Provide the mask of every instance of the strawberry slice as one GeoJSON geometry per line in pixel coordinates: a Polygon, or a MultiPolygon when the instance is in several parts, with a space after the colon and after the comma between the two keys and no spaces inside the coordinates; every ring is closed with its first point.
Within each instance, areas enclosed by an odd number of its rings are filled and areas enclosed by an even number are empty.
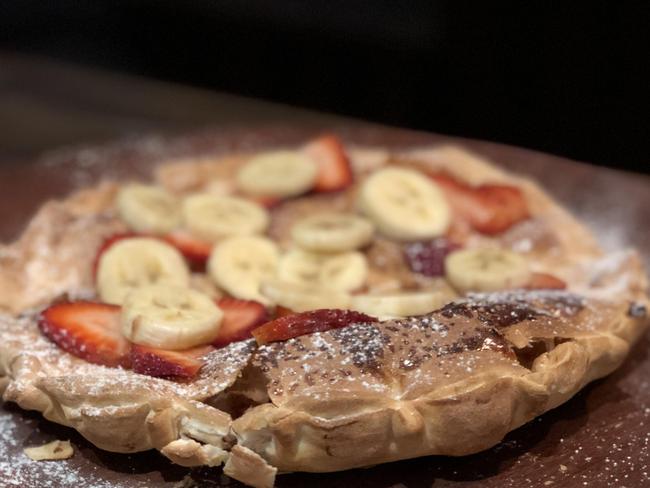
{"type": "Polygon", "coordinates": [[[474,229],[484,234],[491,235],[499,234],[519,222],[528,218],[529,213],[525,199],[520,189],[510,185],[487,184],[474,187],[458,181],[446,173],[431,173],[430,177],[441,186],[453,209],[457,216],[469,222],[474,229]]]}
{"type": "Polygon", "coordinates": [[[161,349],[135,344],[132,345],[130,357],[133,371],[137,373],[163,378],[193,378],[197,374],[204,363],[204,356],[215,349],[210,346],[201,346],[185,350],[176,351],[161,349]]]}
{"type": "Polygon", "coordinates": [[[217,304],[224,313],[218,337],[212,344],[217,347],[222,347],[232,342],[243,340],[250,338],[254,329],[268,321],[269,317],[265,306],[256,301],[244,300],[227,297],[218,300],[217,304]]]}
{"type": "Polygon", "coordinates": [[[497,234],[506,230],[515,224],[526,219],[530,216],[524,196],[520,189],[507,185],[493,185],[482,185],[475,190],[479,200],[481,202],[491,210],[490,218],[482,222],[474,224],[475,228],[481,232],[488,234],[497,234]]]}
{"type": "Polygon", "coordinates": [[[93,263],[93,276],[96,277],[99,262],[101,255],[109,249],[112,245],[121,240],[130,238],[145,237],[158,238],[175,247],[185,258],[193,271],[204,271],[205,267],[213,246],[213,244],[196,238],[186,231],[178,230],[164,236],[156,236],[131,232],[116,234],[111,236],[104,241],[97,254],[93,263]]]}
{"type": "Polygon", "coordinates": [[[292,315],[296,313],[292,310],[286,307],[285,307],[278,305],[275,309],[275,318],[283,317],[288,315],[292,315]]]}
{"type": "Polygon", "coordinates": [[[65,302],[53,305],[43,311],[39,318],[38,325],[43,334],[65,351],[92,363],[108,366],[128,366],[130,343],[122,336],[120,318],[120,307],[115,305],[85,301],[65,302]]]}
{"type": "Polygon", "coordinates": [[[281,341],[316,332],[322,332],[332,329],[341,328],[354,323],[361,323],[376,322],[377,319],[356,311],[335,309],[321,309],[317,310],[289,315],[278,318],[254,330],[253,335],[260,345],[271,342],[281,341]]]}
{"type": "Polygon", "coordinates": [[[317,192],[328,192],[341,190],[347,187],[353,183],[353,174],[349,159],[340,140],[334,135],[326,134],[308,143],[305,147],[306,154],[315,161],[319,168],[316,182],[313,190],[317,192]]]}
{"type": "Polygon", "coordinates": [[[129,238],[138,237],[142,236],[138,234],[133,232],[127,232],[123,233],[114,234],[105,239],[99,249],[94,259],[92,267],[93,273],[93,277],[95,280],[97,272],[100,259],[103,253],[107,251],[112,245],[121,240],[129,238]]]}
{"type": "Polygon", "coordinates": [[[545,273],[533,273],[530,279],[525,288],[533,290],[536,289],[566,289],[567,285],[564,281],[558,278],[553,275],[545,273]]]}
{"type": "Polygon", "coordinates": [[[204,271],[209,257],[213,247],[212,243],[198,239],[185,231],[178,230],[164,236],[164,240],[178,249],[185,258],[193,271],[204,271]]]}

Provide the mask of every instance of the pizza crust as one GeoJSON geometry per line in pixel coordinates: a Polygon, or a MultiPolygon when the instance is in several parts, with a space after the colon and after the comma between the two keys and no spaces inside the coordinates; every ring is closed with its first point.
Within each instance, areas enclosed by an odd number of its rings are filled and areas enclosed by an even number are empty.
{"type": "MultiPolygon", "coordinates": [[[[647,313],[630,313],[631,305],[647,311],[647,282],[639,256],[633,251],[605,257],[589,232],[531,181],[511,176],[459,148],[424,148],[392,155],[356,148],[354,165],[358,168],[381,166],[391,158],[420,161],[432,167],[443,168],[474,183],[509,182],[522,186],[535,217],[554,230],[559,242],[558,251],[539,265],[566,279],[585,301],[578,315],[562,319],[563,305],[548,306],[550,329],[533,324],[517,324],[505,328],[502,334],[518,351],[545,343],[546,347],[527,364],[520,358],[504,360],[498,352],[467,350],[456,357],[477,357],[485,366],[454,372],[454,380],[408,386],[410,375],[391,367],[385,376],[356,372],[350,376],[358,380],[348,395],[324,382],[315,389],[299,387],[280,396],[273,389],[284,380],[271,368],[252,390],[258,404],[233,420],[229,414],[210,405],[221,405],[225,394],[247,381],[259,352],[252,343],[239,343],[218,353],[199,379],[186,385],[86,363],[62,351],[41,336],[37,329],[35,311],[63,294],[70,296],[92,296],[91,262],[102,239],[125,229],[112,212],[116,185],[108,183],[77,193],[64,201],[46,203],[17,242],[0,248],[0,308],[7,312],[0,319],[3,341],[0,345],[0,389],[3,399],[42,413],[48,419],[74,428],[100,448],[118,452],[133,452],[155,448],[174,461],[185,466],[226,464],[227,474],[255,486],[272,486],[275,471],[333,471],[432,454],[463,455],[481,451],[499,442],[510,431],[570,398],[588,382],[606,375],[618,367],[648,324],[647,313]],[[577,326],[587,316],[592,328],[577,326]],[[246,466],[256,466],[254,477],[246,466]]],[[[160,169],[158,179],[169,186],[182,183],[175,191],[195,190],[209,184],[211,175],[229,170],[217,159],[160,169]]],[[[544,296],[532,292],[500,298],[507,302],[520,300],[532,306],[544,296]]],[[[413,374],[427,369],[421,364],[413,374]]]]}
{"type": "MultiPolygon", "coordinates": [[[[499,442],[507,433],[567,400],[589,382],[610,373],[620,365],[629,351],[630,343],[609,330],[612,323],[622,336],[636,335],[645,328],[647,318],[630,318],[625,308],[601,302],[586,300],[581,311],[564,319],[551,318],[543,325],[556,331],[563,342],[536,356],[529,367],[524,367],[522,360],[495,361],[495,357],[477,356],[476,351],[461,352],[454,357],[449,380],[440,375],[441,367],[420,365],[418,373],[433,379],[425,381],[416,374],[415,380],[403,371],[385,364],[382,369],[388,377],[379,382],[380,389],[357,371],[352,375],[360,381],[348,386],[349,396],[329,390],[329,397],[324,395],[326,388],[318,389],[316,394],[301,382],[288,398],[271,398],[273,403],[258,406],[234,421],[232,428],[238,439],[238,443],[259,453],[268,461],[282,471],[333,471],[432,454],[449,455],[465,455],[481,451],[499,442]],[[475,363],[467,370],[453,371],[453,367],[472,365],[472,357],[475,363]],[[409,382],[423,383],[414,388],[409,382]]],[[[528,304],[571,297],[563,292],[547,293],[525,292],[504,297],[485,295],[489,304],[512,303],[520,300],[528,304]]],[[[524,329],[530,344],[544,339],[545,334],[534,322],[523,321],[505,329],[505,336],[516,327],[524,329]]],[[[272,385],[294,368],[300,371],[291,361],[280,362],[268,375],[272,385]]],[[[551,315],[563,313],[564,305],[551,303],[541,310],[551,315]]],[[[339,363],[336,359],[325,362],[334,371],[346,362],[344,357],[339,363]]],[[[305,338],[298,349],[309,356],[311,347],[305,338]]],[[[316,334],[320,343],[331,344],[322,334],[316,334]]],[[[411,331],[408,340],[415,340],[417,335],[411,331]]],[[[463,321],[462,314],[453,319],[463,321]]],[[[316,361],[309,359],[312,369],[316,361]]],[[[382,353],[390,355],[388,347],[382,353]]]]}

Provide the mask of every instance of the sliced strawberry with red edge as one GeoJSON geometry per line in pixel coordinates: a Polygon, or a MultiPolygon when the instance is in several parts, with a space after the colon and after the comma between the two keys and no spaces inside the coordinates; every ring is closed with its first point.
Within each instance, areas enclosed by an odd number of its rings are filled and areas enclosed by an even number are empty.
{"type": "Polygon", "coordinates": [[[96,255],[92,265],[93,273],[93,278],[96,278],[96,276],[99,264],[99,261],[103,253],[107,251],[112,245],[121,240],[130,238],[139,237],[143,236],[133,232],[125,232],[123,233],[113,234],[103,241],[96,255]]]}
{"type": "Polygon", "coordinates": [[[475,191],[478,198],[481,203],[491,209],[491,213],[490,218],[474,225],[477,230],[486,234],[497,234],[506,230],[515,224],[527,219],[530,215],[523,193],[520,189],[512,186],[491,184],[478,187],[475,191]]]}
{"type": "Polygon", "coordinates": [[[529,211],[523,194],[520,189],[510,185],[488,184],[473,187],[457,180],[448,174],[439,172],[430,173],[430,177],[441,186],[456,216],[469,222],[474,229],[484,234],[491,235],[501,233],[517,223],[529,217],[529,211]]]}
{"type": "Polygon", "coordinates": [[[89,362],[109,366],[128,366],[130,344],[122,334],[120,319],[121,308],[115,305],[86,301],[60,303],[53,305],[46,309],[40,314],[38,325],[43,334],[65,351],[89,362]]]}
{"type": "Polygon", "coordinates": [[[130,356],[133,372],[161,378],[193,378],[199,371],[205,362],[204,357],[215,348],[208,346],[201,346],[185,350],[174,351],[134,344],[133,343],[130,356]]]}
{"type": "Polygon", "coordinates": [[[177,230],[162,237],[166,242],[174,246],[186,259],[192,270],[197,271],[204,271],[214,244],[197,238],[186,231],[177,230]]]}
{"type": "Polygon", "coordinates": [[[454,217],[468,222],[472,228],[476,229],[484,227],[486,222],[490,221],[492,214],[492,209],[483,206],[475,193],[473,188],[465,184],[458,181],[446,173],[433,173],[429,175],[442,189],[454,213],[454,217]]]}
{"type": "Polygon", "coordinates": [[[317,310],[293,314],[278,318],[254,330],[253,335],[260,345],[271,342],[282,341],[308,334],[340,328],[356,323],[376,322],[377,319],[356,311],[335,309],[320,309],[317,310]]]}
{"type": "Polygon", "coordinates": [[[286,307],[285,307],[278,305],[275,309],[275,318],[283,317],[288,315],[292,315],[296,313],[292,310],[286,307]]]}
{"type": "Polygon", "coordinates": [[[224,314],[222,322],[219,331],[219,335],[212,344],[217,347],[222,347],[232,342],[248,339],[252,337],[252,331],[269,320],[268,312],[263,304],[255,301],[235,299],[230,297],[225,297],[216,302],[224,314]]]}
{"type": "Polygon", "coordinates": [[[353,173],[349,159],[341,142],[336,135],[326,134],[308,143],[304,149],[307,155],[315,161],[319,168],[317,178],[313,190],[317,192],[327,192],[336,191],[344,189],[353,183],[353,173]]]}
{"type": "Polygon", "coordinates": [[[526,283],[525,288],[533,290],[536,289],[566,289],[567,285],[564,281],[551,274],[545,273],[533,273],[527,284],[526,283]]]}

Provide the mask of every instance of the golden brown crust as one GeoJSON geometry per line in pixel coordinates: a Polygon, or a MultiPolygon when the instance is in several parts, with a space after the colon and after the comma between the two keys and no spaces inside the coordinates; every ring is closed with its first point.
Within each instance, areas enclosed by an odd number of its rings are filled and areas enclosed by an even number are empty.
{"type": "Polygon", "coordinates": [[[224,466],[224,473],[247,484],[256,488],[272,488],[274,484],[277,472],[277,468],[270,466],[263,458],[253,451],[245,447],[236,444],[232,449],[229,458],[224,466]]]}
{"type": "Polygon", "coordinates": [[[460,455],[474,453],[496,444],[509,431],[567,400],[588,382],[612,372],[625,357],[631,344],[620,336],[636,335],[645,328],[647,317],[631,317],[626,306],[586,299],[564,292],[521,292],[506,294],[479,295],[448,306],[426,318],[347,327],[346,332],[330,331],[260,348],[255,356],[269,380],[272,404],[260,405],[234,421],[233,429],[241,444],[254,450],[282,471],[332,471],[431,454],[460,455]],[[429,355],[411,354],[410,346],[401,346],[403,337],[414,343],[432,329],[432,350],[429,355]],[[501,336],[518,352],[516,360],[494,346],[501,336]],[[500,335],[481,335],[478,327],[497,328],[500,335]],[[470,337],[481,341],[458,348],[458,342],[470,337]],[[361,354],[359,365],[350,364],[351,351],[361,354]],[[335,372],[349,370],[349,377],[339,379],[335,372]],[[360,338],[361,343],[352,341],[347,335],[360,338]],[[410,370],[407,360],[418,365],[410,370]],[[298,360],[296,350],[303,353],[298,360]]]}
{"type": "MultiPolygon", "coordinates": [[[[649,318],[640,311],[648,306],[646,278],[638,255],[632,251],[605,257],[588,231],[532,182],[506,174],[458,148],[426,148],[391,156],[399,160],[416,160],[430,167],[442,167],[475,184],[488,181],[514,182],[523,188],[534,217],[528,228],[511,230],[496,243],[529,251],[540,271],[550,271],[568,281],[579,297],[558,293],[559,301],[537,293],[483,296],[463,304],[516,304],[533,309],[544,319],[524,320],[508,325],[483,324],[475,315],[455,319],[470,331],[497,328],[496,336],[484,331],[483,342],[421,361],[416,367],[403,369],[405,356],[389,349],[397,341],[390,330],[383,330],[392,340],[381,345],[381,361],[371,368],[341,363],[356,353],[333,333],[307,336],[298,340],[309,348],[331,347],[333,357],[297,361],[326,370],[349,370],[340,381],[312,374],[309,381],[294,387],[288,372],[298,366],[277,351],[294,343],[254,350],[252,343],[240,343],[216,354],[195,383],[181,384],[88,364],[61,351],[39,334],[32,308],[41,307],[62,294],[92,295],[91,266],[95,251],[105,236],[125,229],[111,212],[115,185],[106,184],[77,194],[62,202],[50,202],[41,209],[17,243],[0,248],[0,308],[9,314],[0,317],[0,390],[4,399],[43,413],[46,418],[75,428],[97,446],[113,451],[130,452],[155,448],[174,461],[185,466],[226,464],[226,473],[256,486],[271,486],[276,467],[282,471],[332,471],[431,454],[463,455],[479,451],[498,443],[507,432],[567,400],[587,383],[616,369],[645,328],[649,318]],[[221,405],[230,387],[259,403],[233,422],[228,414],[210,405],[221,405]],[[520,356],[516,357],[491,348],[488,339],[496,343],[502,340],[520,356]],[[580,300],[580,309],[567,316],[567,300],[580,300]],[[283,367],[263,367],[272,351],[283,367]],[[524,242],[536,232],[541,237],[534,242],[524,242]],[[259,478],[250,477],[249,465],[259,478]]],[[[213,177],[229,170],[215,159],[161,169],[159,179],[177,192],[208,187],[213,177]]],[[[360,170],[386,164],[390,156],[380,151],[356,149],[353,163],[360,170]]],[[[398,330],[406,340],[423,340],[422,319],[409,330],[398,330]]],[[[453,334],[441,338],[438,329],[439,351],[449,350],[453,334]]],[[[445,325],[449,318],[439,313],[431,323],[445,325]]],[[[397,327],[389,323],[377,327],[397,327]]]]}

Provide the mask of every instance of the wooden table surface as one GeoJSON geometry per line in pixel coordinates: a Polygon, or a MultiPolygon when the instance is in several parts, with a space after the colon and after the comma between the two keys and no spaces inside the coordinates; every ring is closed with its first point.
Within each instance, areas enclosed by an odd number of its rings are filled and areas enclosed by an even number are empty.
{"type": "MultiPolygon", "coordinates": [[[[323,129],[334,130],[350,142],[382,145],[393,148],[450,141],[458,142],[508,168],[540,180],[552,194],[592,227],[609,250],[635,245],[650,263],[650,177],[598,168],[526,150],[478,141],[470,141],[377,126],[270,104],[176,86],[8,56],[0,55],[0,241],[14,238],[41,202],[106,177],[144,177],[164,155],[180,155],[189,151],[209,152],[268,147],[299,142],[323,129]],[[97,149],[91,146],[58,149],[59,144],[101,143],[118,137],[122,141],[97,149]]],[[[607,378],[591,384],[569,402],[511,433],[502,443],[483,453],[460,458],[428,457],[340,473],[281,475],[277,486],[386,487],[479,487],[650,486],[650,342],[646,336],[637,346],[622,368],[607,378]]],[[[95,448],[73,431],[46,421],[38,415],[9,404],[0,407],[0,486],[40,487],[44,486],[105,487],[187,487],[240,486],[213,469],[190,470],[173,465],[154,452],[126,455],[110,453],[95,448]],[[75,448],[75,457],[63,462],[28,463],[21,449],[50,440],[70,438],[75,448]]]]}

